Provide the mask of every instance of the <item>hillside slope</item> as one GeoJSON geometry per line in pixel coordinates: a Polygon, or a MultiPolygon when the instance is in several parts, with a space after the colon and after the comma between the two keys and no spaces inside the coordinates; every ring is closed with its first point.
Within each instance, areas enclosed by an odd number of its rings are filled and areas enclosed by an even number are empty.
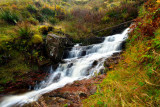
{"type": "Polygon", "coordinates": [[[158,107],[160,104],[160,49],[160,5],[158,0],[157,2],[154,0],[150,0],[142,6],[139,11],[139,16],[136,20],[136,26],[133,32],[130,33],[129,38],[126,45],[126,49],[121,56],[123,58],[122,59],[118,65],[112,70],[107,72],[107,76],[106,77],[103,81],[98,87],[99,87],[96,93],[85,100],[83,102],[84,107],[111,107],[116,106],[120,107],[121,106],[125,107],[142,106],[158,107]]]}
{"type": "MultiPolygon", "coordinates": [[[[34,77],[36,77],[35,72],[39,71],[40,66],[50,63],[51,61],[46,54],[45,41],[47,34],[56,34],[62,36],[66,34],[76,43],[85,42],[85,38],[86,39],[90,40],[90,37],[99,36],[104,36],[109,35],[111,30],[104,31],[99,33],[93,34],[93,32],[98,31],[107,27],[111,27],[127,21],[132,20],[137,17],[137,11],[139,7],[145,0],[131,1],[133,0],[112,0],[108,1],[104,0],[1,0],[0,5],[0,91],[3,91],[12,86],[10,84],[18,85],[16,86],[19,87],[17,82],[24,82],[28,84],[30,82],[26,82],[28,79],[31,81],[36,79],[32,77],[29,79],[28,76],[33,73],[34,77]]],[[[96,39],[93,40],[96,41],[96,39]]]]}

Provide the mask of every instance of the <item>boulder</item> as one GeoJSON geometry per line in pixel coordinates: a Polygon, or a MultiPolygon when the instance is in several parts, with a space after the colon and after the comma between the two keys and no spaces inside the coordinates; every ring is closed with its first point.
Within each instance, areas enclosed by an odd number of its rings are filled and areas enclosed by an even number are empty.
{"type": "Polygon", "coordinates": [[[73,46],[73,43],[70,41],[71,40],[66,37],[62,37],[54,34],[48,34],[46,38],[46,46],[47,54],[51,60],[52,62],[57,63],[60,61],[61,61],[64,51],[65,48],[68,47],[73,46]]]}
{"type": "Polygon", "coordinates": [[[89,37],[85,39],[81,40],[82,41],[82,45],[88,45],[101,43],[106,39],[102,37],[92,36],[90,37],[89,37]]]}

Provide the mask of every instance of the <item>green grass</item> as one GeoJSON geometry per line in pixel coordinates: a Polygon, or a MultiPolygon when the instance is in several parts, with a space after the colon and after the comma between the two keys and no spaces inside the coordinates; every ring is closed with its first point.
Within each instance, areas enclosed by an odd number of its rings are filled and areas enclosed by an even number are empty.
{"type": "Polygon", "coordinates": [[[2,10],[1,14],[0,15],[0,19],[4,20],[5,21],[9,24],[16,24],[19,20],[19,16],[15,13],[9,10],[2,10]]]}

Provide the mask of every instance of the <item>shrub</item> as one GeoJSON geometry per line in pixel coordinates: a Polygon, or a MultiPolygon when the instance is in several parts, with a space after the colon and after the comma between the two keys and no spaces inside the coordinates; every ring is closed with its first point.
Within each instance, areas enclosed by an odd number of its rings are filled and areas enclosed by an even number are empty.
{"type": "Polygon", "coordinates": [[[42,33],[43,35],[47,35],[49,31],[52,31],[54,29],[50,26],[42,25],[44,26],[40,26],[39,30],[41,34],[42,33]]]}
{"type": "Polygon", "coordinates": [[[44,22],[45,18],[40,14],[36,14],[34,18],[38,20],[40,22],[44,22]]]}
{"type": "Polygon", "coordinates": [[[56,24],[57,23],[57,19],[52,17],[51,17],[48,19],[51,24],[56,24]]]}
{"type": "Polygon", "coordinates": [[[37,13],[37,11],[36,7],[32,5],[28,5],[27,8],[27,10],[31,13],[37,13]]]}
{"type": "Polygon", "coordinates": [[[33,4],[35,4],[35,6],[39,8],[40,6],[41,8],[41,3],[38,1],[37,1],[33,4]]]}
{"type": "Polygon", "coordinates": [[[60,20],[64,20],[65,16],[65,9],[58,5],[56,5],[56,10],[55,8],[56,12],[56,18],[60,20]]]}
{"type": "Polygon", "coordinates": [[[26,19],[30,18],[31,16],[30,12],[27,10],[23,10],[25,11],[21,11],[20,13],[23,18],[26,19]]]}
{"type": "Polygon", "coordinates": [[[44,15],[51,16],[55,16],[55,11],[52,10],[48,8],[43,8],[41,11],[42,14],[44,15]]]}
{"type": "Polygon", "coordinates": [[[114,0],[109,0],[109,3],[112,3],[113,1],[114,0]]]}
{"type": "Polygon", "coordinates": [[[114,22],[115,20],[117,22],[118,21],[122,22],[134,19],[135,18],[138,16],[138,10],[136,6],[135,8],[135,5],[130,3],[126,4],[127,3],[121,3],[121,5],[113,8],[107,11],[106,15],[102,18],[102,22],[104,22],[108,23],[110,21],[114,22]]]}
{"type": "Polygon", "coordinates": [[[19,20],[19,16],[15,13],[14,13],[9,10],[2,10],[0,15],[0,19],[4,20],[5,21],[10,24],[16,24],[19,20]]]}
{"type": "Polygon", "coordinates": [[[18,28],[17,32],[20,38],[22,39],[31,40],[32,37],[34,33],[33,32],[31,29],[31,27],[29,23],[22,22],[22,24],[21,22],[18,26],[18,28]]]}
{"type": "Polygon", "coordinates": [[[37,25],[39,23],[38,20],[37,20],[32,17],[26,20],[28,21],[28,22],[34,25],[37,25]]]}
{"type": "Polygon", "coordinates": [[[100,11],[95,12],[90,10],[91,9],[82,9],[79,8],[75,9],[71,11],[71,15],[74,16],[75,19],[82,19],[80,20],[84,22],[99,23],[100,22],[102,17],[105,15],[104,12],[98,12],[100,11]]]}

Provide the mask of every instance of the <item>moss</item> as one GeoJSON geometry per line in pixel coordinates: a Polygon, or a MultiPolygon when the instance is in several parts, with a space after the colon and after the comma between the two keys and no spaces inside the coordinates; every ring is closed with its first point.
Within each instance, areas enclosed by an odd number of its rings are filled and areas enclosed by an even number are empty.
{"type": "Polygon", "coordinates": [[[35,44],[44,42],[43,41],[43,39],[41,35],[37,34],[35,34],[32,38],[32,42],[35,44]]]}

